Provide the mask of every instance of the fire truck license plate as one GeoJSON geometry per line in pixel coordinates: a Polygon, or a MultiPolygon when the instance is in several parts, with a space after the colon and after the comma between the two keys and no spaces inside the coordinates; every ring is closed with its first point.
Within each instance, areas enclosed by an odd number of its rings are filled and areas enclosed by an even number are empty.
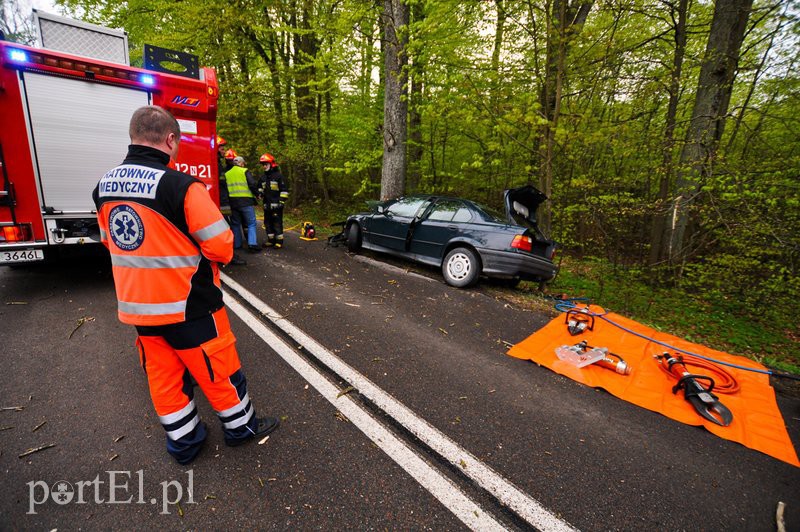
{"type": "Polygon", "coordinates": [[[15,250],[13,251],[0,251],[0,264],[26,262],[44,260],[44,255],[42,250],[15,250]]]}

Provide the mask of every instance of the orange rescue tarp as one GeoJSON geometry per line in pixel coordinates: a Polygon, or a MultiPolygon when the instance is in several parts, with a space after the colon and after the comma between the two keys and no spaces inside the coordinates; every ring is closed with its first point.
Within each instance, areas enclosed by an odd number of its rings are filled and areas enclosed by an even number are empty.
{"type": "Polygon", "coordinates": [[[734,419],[730,426],[723,427],[702,419],[683,397],[683,392],[671,393],[676,380],[668,377],[653,357],[666,351],[676,355],[680,353],[613,325],[608,320],[643,336],[689,352],[742,366],[765,370],[764,366],[748,359],[718,351],[657,331],[614,313],[604,314],[603,308],[591,306],[590,311],[605,316],[595,318],[593,330],[576,336],[569,335],[563,314],[535,333],[509,350],[508,355],[522,359],[528,359],[583,384],[604,389],[617,397],[689,425],[701,425],[715,435],[741,444],[799,467],[797,455],[787,431],[767,375],[723,366],[739,383],[739,390],[732,394],[717,394],[721,402],[733,413],[734,419]],[[624,376],[605,368],[594,365],[580,368],[558,359],[554,350],[561,345],[573,345],[583,340],[594,347],[607,347],[610,352],[621,355],[632,368],[631,375],[624,376]]]}

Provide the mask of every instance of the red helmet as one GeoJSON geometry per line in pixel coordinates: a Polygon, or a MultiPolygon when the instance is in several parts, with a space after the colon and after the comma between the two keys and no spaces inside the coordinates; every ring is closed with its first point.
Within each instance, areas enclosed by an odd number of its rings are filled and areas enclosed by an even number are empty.
{"type": "Polygon", "coordinates": [[[264,153],[264,154],[260,156],[259,161],[261,163],[268,163],[274,166],[278,166],[274,158],[271,154],[268,153],[264,153]]]}
{"type": "Polygon", "coordinates": [[[216,137],[216,142],[217,146],[220,146],[227,145],[227,143],[225,139],[218,135],[216,137]]]}
{"type": "Polygon", "coordinates": [[[230,160],[234,159],[238,156],[236,152],[232,149],[228,149],[225,153],[224,155],[225,159],[230,159],[230,160]]]}

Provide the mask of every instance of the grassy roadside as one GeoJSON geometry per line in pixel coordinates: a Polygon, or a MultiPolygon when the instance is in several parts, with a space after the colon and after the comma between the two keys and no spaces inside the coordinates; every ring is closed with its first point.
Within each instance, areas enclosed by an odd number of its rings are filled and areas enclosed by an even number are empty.
{"type": "MultiPolygon", "coordinates": [[[[568,297],[585,297],[604,308],[638,321],[658,330],[729,353],[748,357],[771,368],[800,375],[800,338],[787,313],[784,320],[763,318],[756,309],[748,308],[728,299],[710,300],[702,294],[692,294],[676,289],[653,288],[638,280],[633,273],[615,269],[603,261],[593,259],[577,260],[565,258],[558,276],[548,287],[549,294],[564,294],[568,297]]],[[[522,288],[533,297],[541,297],[534,287],[525,283],[522,288]]]]}
{"type": "MultiPolygon", "coordinates": [[[[790,312],[786,312],[783,319],[765,318],[756,310],[727,299],[710,300],[702,294],[691,294],[681,290],[654,288],[639,280],[636,273],[613,267],[605,261],[594,259],[578,260],[564,257],[558,277],[547,286],[546,293],[588,298],[592,303],[645,324],[655,329],[729,353],[748,357],[774,369],[800,375],[800,334],[790,312]]],[[[365,205],[361,202],[352,205],[327,208],[320,205],[305,205],[300,208],[287,210],[284,217],[284,226],[299,232],[299,225],[304,221],[312,221],[319,239],[323,239],[339,231],[339,227],[331,227],[332,223],[345,220],[349,214],[365,210],[365,205]]],[[[553,302],[542,294],[535,283],[524,282],[513,292],[512,299],[523,298],[530,304],[539,308],[552,307],[553,302]]]]}

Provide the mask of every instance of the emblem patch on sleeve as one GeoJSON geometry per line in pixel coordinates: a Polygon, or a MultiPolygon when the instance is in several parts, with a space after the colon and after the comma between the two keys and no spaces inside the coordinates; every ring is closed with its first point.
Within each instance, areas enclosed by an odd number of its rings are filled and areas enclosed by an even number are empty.
{"type": "Polygon", "coordinates": [[[144,239],[145,229],[142,221],[140,217],[133,208],[127,205],[118,205],[112,209],[109,215],[109,230],[112,240],[116,246],[125,251],[132,251],[138,248],[142,245],[144,239]]]}

